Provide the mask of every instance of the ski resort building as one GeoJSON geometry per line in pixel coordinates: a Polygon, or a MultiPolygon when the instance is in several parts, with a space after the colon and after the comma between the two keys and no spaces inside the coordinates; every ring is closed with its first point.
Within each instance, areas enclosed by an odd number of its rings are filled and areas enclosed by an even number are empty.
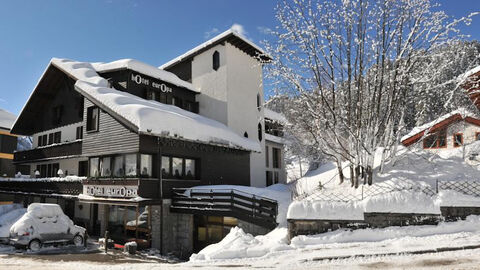
{"type": "Polygon", "coordinates": [[[442,116],[435,120],[413,129],[406,135],[401,138],[402,144],[406,146],[415,146],[430,151],[439,151],[461,147],[465,144],[469,144],[477,140],[480,140],[480,119],[476,117],[476,115],[462,108],[442,116]]]}
{"type": "Polygon", "coordinates": [[[182,257],[223,238],[232,226],[241,226],[253,233],[259,233],[275,226],[276,200],[237,192],[233,186],[250,186],[261,187],[286,181],[283,147],[282,129],[285,119],[280,114],[264,109],[264,96],[262,82],[262,64],[270,59],[260,48],[239,34],[229,30],[163,65],[159,68],[131,59],[120,60],[108,63],[89,63],[53,58],[49,64],[12,127],[13,133],[33,137],[33,150],[14,152],[14,164],[30,166],[30,180],[0,181],[0,201],[49,202],[60,204],[68,215],[86,227],[90,235],[101,236],[107,231],[114,240],[120,243],[134,240],[142,247],[159,248],[164,254],[173,252],[182,257]],[[213,188],[206,192],[188,189],[195,186],[228,185],[220,191],[213,188]]]}
{"type": "Polygon", "coordinates": [[[0,109],[0,177],[12,177],[15,173],[15,168],[13,164],[13,153],[17,146],[17,136],[10,133],[10,129],[14,122],[16,118],[16,116],[4,110],[0,109]]]}

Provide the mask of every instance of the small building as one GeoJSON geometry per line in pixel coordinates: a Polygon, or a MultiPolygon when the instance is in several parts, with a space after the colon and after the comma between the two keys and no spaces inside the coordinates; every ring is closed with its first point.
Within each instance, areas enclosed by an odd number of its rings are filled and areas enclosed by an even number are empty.
{"type": "Polygon", "coordinates": [[[413,129],[407,134],[401,138],[402,144],[406,146],[413,146],[430,151],[438,151],[457,148],[480,139],[480,119],[474,114],[462,108],[442,116],[433,121],[420,126],[413,129]]]}
{"type": "Polygon", "coordinates": [[[15,172],[15,167],[13,163],[14,152],[17,147],[17,136],[9,132],[16,118],[15,115],[0,108],[0,177],[10,177],[14,176],[15,172]]]}
{"type": "MultiPolygon", "coordinates": [[[[108,63],[90,63],[54,58],[50,62],[12,128],[14,133],[33,137],[33,149],[14,153],[14,164],[30,166],[30,177],[39,181],[0,181],[0,200],[17,201],[26,204],[33,202],[58,203],[73,220],[85,226],[90,235],[101,236],[108,230],[113,239],[118,242],[137,241],[140,247],[154,247],[166,254],[171,252],[183,257],[223,238],[232,226],[241,225],[249,232],[258,233],[275,226],[276,202],[242,193],[242,208],[233,211],[230,203],[221,205],[221,209],[208,205],[204,208],[193,207],[180,189],[209,185],[249,186],[264,187],[271,184],[285,182],[285,172],[281,122],[279,115],[268,118],[263,105],[262,64],[270,58],[257,46],[235,32],[229,30],[158,68],[129,58],[108,63]],[[262,218],[261,213],[266,207],[270,214],[262,218]],[[175,202],[176,197],[182,198],[188,202],[175,202]]],[[[219,192],[233,199],[235,192],[232,187],[228,192],[219,192]]],[[[216,194],[212,191],[206,195],[212,198],[216,194]]],[[[197,202],[202,198],[195,198],[190,202],[197,202]]]]}

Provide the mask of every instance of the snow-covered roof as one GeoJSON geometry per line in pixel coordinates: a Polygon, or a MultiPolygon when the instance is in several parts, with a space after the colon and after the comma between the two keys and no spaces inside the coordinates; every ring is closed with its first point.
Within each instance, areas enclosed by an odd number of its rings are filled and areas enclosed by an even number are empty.
{"type": "Polygon", "coordinates": [[[77,80],[75,84],[75,89],[91,100],[92,102],[118,116],[139,132],[146,134],[185,140],[234,148],[260,152],[261,150],[259,143],[241,136],[223,124],[214,120],[182,109],[172,105],[163,104],[156,101],[146,100],[131,94],[108,87],[108,83],[105,79],[98,75],[93,65],[89,63],[78,62],[70,60],[53,58],[51,63],[77,80]]]}
{"type": "Polygon", "coordinates": [[[264,111],[264,117],[272,120],[283,124],[287,123],[287,120],[283,114],[276,112],[267,108],[265,108],[264,111]]]}
{"type": "Polygon", "coordinates": [[[285,138],[276,136],[266,133],[265,134],[265,140],[268,141],[274,142],[280,144],[286,144],[287,142],[287,140],[285,138]]]}
{"type": "Polygon", "coordinates": [[[407,134],[401,138],[401,142],[421,132],[429,129],[435,125],[441,123],[441,122],[446,120],[449,118],[458,114],[459,115],[463,118],[470,117],[476,118],[476,115],[472,113],[464,108],[460,108],[456,110],[455,110],[436,119],[430,122],[414,128],[407,134]]]}
{"type": "Polygon", "coordinates": [[[474,68],[469,70],[462,74],[458,76],[457,81],[458,79],[458,82],[462,83],[469,77],[475,74],[480,72],[480,66],[478,66],[474,68]]]}
{"type": "Polygon", "coordinates": [[[134,59],[123,59],[107,63],[92,63],[92,65],[96,71],[101,73],[123,69],[130,69],[151,77],[173,84],[179,87],[182,87],[198,93],[199,91],[190,83],[181,79],[173,73],[155,67],[134,59]]]}
{"type": "Polygon", "coordinates": [[[161,69],[166,69],[177,63],[178,63],[190,57],[198,52],[208,48],[220,42],[224,39],[230,36],[234,36],[234,37],[238,38],[252,47],[261,55],[263,55],[270,60],[272,58],[266,54],[262,49],[244,36],[236,31],[232,29],[228,29],[228,30],[222,33],[203,43],[181,55],[171,60],[164,64],[159,67],[161,69]]]}
{"type": "Polygon", "coordinates": [[[10,129],[8,130],[10,130],[14,123],[17,117],[13,114],[5,110],[1,109],[0,110],[0,128],[10,129]]]}

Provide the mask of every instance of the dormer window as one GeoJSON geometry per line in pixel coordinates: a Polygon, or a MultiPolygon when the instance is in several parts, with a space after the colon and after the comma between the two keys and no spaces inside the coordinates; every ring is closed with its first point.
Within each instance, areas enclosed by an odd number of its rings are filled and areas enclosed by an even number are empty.
{"type": "Polygon", "coordinates": [[[216,71],[216,69],[217,71],[220,65],[220,56],[218,51],[215,51],[213,54],[212,68],[216,71]]]}
{"type": "Polygon", "coordinates": [[[262,106],[261,102],[261,98],[259,92],[257,95],[257,107],[258,111],[261,111],[261,104],[262,106]]]}
{"type": "Polygon", "coordinates": [[[260,122],[258,125],[258,137],[259,141],[262,141],[263,138],[262,125],[260,122]]]}
{"type": "Polygon", "coordinates": [[[89,132],[98,131],[99,121],[99,108],[95,106],[92,106],[87,109],[87,132],[89,132]]]}

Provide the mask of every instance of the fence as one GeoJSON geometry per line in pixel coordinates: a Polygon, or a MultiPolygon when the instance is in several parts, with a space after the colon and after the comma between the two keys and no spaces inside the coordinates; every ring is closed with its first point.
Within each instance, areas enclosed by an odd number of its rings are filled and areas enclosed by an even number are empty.
{"type": "Polygon", "coordinates": [[[338,201],[343,202],[360,201],[366,198],[400,191],[419,192],[431,197],[435,196],[440,190],[452,190],[467,195],[480,197],[480,181],[436,181],[435,187],[425,184],[422,185],[412,181],[403,183],[384,182],[376,183],[372,185],[362,185],[356,189],[352,188],[343,190],[325,188],[325,187],[317,189],[313,194],[298,194],[294,199],[299,200],[307,198],[310,200],[325,201],[338,201]]]}

